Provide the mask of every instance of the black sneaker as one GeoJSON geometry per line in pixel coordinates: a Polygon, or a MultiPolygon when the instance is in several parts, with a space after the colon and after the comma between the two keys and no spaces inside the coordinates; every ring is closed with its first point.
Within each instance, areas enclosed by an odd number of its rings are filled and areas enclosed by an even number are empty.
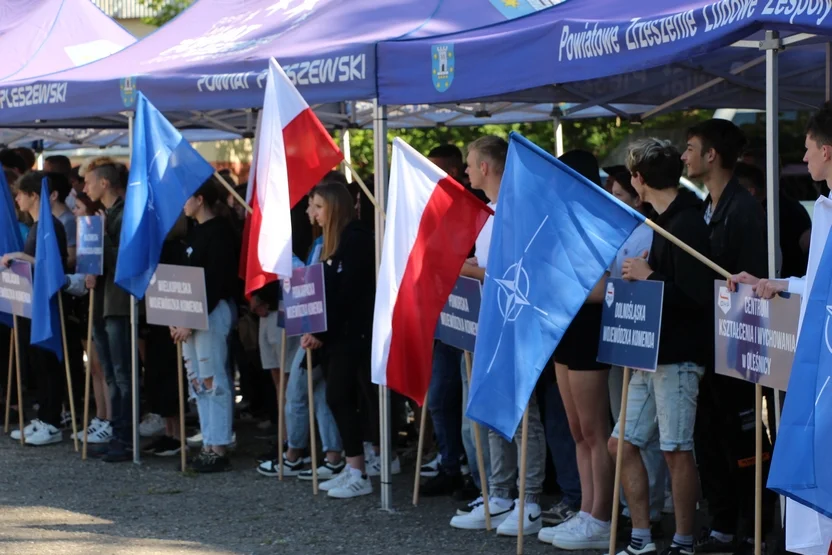
{"type": "Polygon", "coordinates": [[[140,450],[144,454],[152,455],[155,451],[159,445],[161,445],[164,440],[168,439],[168,436],[159,436],[154,439],[144,447],[140,450]]]}
{"type": "Polygon", "coordinates": [[[191,470],[198,473],[215,473],[224,472],[232,470],[231,464],[228,456],[220,455],[214,452],[203,452],[200,457],[191,466],[191,470]]]}
{"type": "MultiPolygon", "coordinates": [[[[737,546],[734,555],[754,555],[755,552],[753,540],[749,541],[741,541],[737,546]]],[[[761,553],[766,554],[767,550],[765,542],[763,542],[761,549],[761,553]]]]}
{"type": "Polygon", "coordinates": [[[478,498],[465,504],[458,507],[456,513],[457,516],[463,516],[468,514],[478,507],[484,504],[483,497],[478,497],[478,498]]]}
{"type": "Polygon", "coordinates": [[[709,530],[705,530],[700,538],[696,541],[694,549],[696,552],[717,555],[733,555],[737,549],[743,546],[737,546],[735,541],[724,542],[712,536],[709,530]]]}
{"type": "Polygon", "coordinates": [[[170,457],[178,455],[181,450],[181,445],[180,440],[168,436],[164,436],[155,442],[156,446],[151,453],[155,456],[164,457],[170,457]]]}
{"type": "Polygon", "coordinates": [[[576,508],[562,500],[550,508],[549,510],[543,511],[541,517],[543,522],[552,526],[556,526],[564,522],[579,512],[576,508]]]}
{"type": "Polygon", "coordinates": [[[686,548],[676,545],[672,545],[662,551],[661,555],[695,555],[695,549],[690,549],[686,548]]]}
{"type": "Polygon", "coordinates": [[[103,462],[112,463],[127,462],[132,460],[131,452],[127,450],[123,444],[117,440],[112,440],[107,451],[102,458],[103,462]]]}
{"type": "Polygon", "coordinates": [[[621,551],[618,555],[657,555],[657,549],[655,543],[650,542],[645,545],[640,549],[637,549],[630,544],[626,547],[624,551],[621,551]]]}
{"type": "Polygon", "coordinates": [[[427,497],[447,495],[451,495],[463,486],[463,479],[460,474],[452,475],[447,474],[440,466],[438,474],[434,477],[428,479],[425,483],[420,486],[420,494],[427,497]]]}
{"type": "Polygon", "coordinates": [[[468,503],[476,499],[480,494],[479,488],[475,484],[472,477],[470,475],[465,477],[462,487],[453,492],[453,499],[456,501],[464,502],[468,503]]]}

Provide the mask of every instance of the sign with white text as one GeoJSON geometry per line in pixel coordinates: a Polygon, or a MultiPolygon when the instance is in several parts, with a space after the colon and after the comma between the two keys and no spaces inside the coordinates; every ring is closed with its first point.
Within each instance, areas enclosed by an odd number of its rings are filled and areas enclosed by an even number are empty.
{"type": "Polygon", "coordinates": [[[10,267],[0,269],[0,312],[6,313],[31,319],[32,311],[32,267],[30,263],[19,261],[12,261],[10,267]]]}
{"type": "Polygon", "coordinates": [[[435,332],[435,339],[464,351],[473,352],[475,346],[482,293],[482,283],[478,280],[460,276],[440,315],[435,332]]]}
{"type": "Polygon", "coordinates": [[[629,281],[617,278],[610,278],[606,284],[606,293],[602,308],[602,327],[597,360],[609,364],[648,371],[655,371],[657,367],[662,314],[664,283],[660,281],[629,281]]]}
{"type": "Polygon", "coordinates": [[[295,268],[291,280],[283,280],[283,301],[285,308],[285,327],[287,336],[291,337],[310,333],[321,333],[327,331],[326,304],[324,281],[324,269],[322,264],[317,264],[306,267],[295,268]]]}
{"type": "Polygon", "coordinates": [[[796,348],[801,299],[799,295],[787,294],[768,300],[758,298],[750,285],[739,285],[736,292],[730,292],[724,281],[716,280],[714,285],[715,301],[715,370],[717,374],[733,377],[779,390],[786,391],[796,348]]]}
{"type": "Polygon", "coordinates": [[[204,269],[199,267],[159,264],[151,280],[145,295],[146,319],[149,324],[187,328],[193,330],[208,330],[208,309],[204,273],[204,269]]]}
{"type": "Polygon", "coordinates": [[[103,225],[103,218],[99,216],[85,216],[77,218],[77,232],[76,243],[77,247],[76,266],[76,273],[81,274],[98,276],[103,274],[103,244],[104,240],[103,225]]]}

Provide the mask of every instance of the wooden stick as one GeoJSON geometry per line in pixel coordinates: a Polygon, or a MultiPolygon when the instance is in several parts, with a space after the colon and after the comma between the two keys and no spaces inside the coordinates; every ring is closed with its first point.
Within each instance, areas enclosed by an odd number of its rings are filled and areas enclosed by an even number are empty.
{"type": "Polygon", "coordinates": [[[650,219],[646,219],[645,222],[652,230],[673,243],[705,265],[721,275],[726,279],[731,278],[731,273],[726,270],[715,263],[676,237],[665,230],[650,219]]]}
{"type": "Polygon", "coordinates": [[[184,374],[182,346],[181,342],[177,342],[177,359],[179,403],[179,423],[180,445],[180,454],[181,470],[184,474],[187,468],[187,452],[185,422],[185,397],[184,384],[185,378],[184,374]]]}
{"type": "Polygon", "coordinates": [[[310,434],[310,447],[312,462],[313,494],[317,496],[318,492],[317,459],[317,445],[315,425],[314,400],[314,394],[312,374],[313,373],[312,358],[312,353],[311,349],[307,349],[307,381],[308,395],[310,434]]]}
{"type": "MultiPolygon", "coordinates": [[[[476,456],[479,474],[480,474],[481,491],[484,505],[486,525],[486,531],[492,530],[488,491],[488,478],[484,461],[484,457],[479,430],[479,426],[476,422],[471,421],[472,431],[474,435],[476,456]]],[[[472,357],[470,352],[464,350],[464,357],[468,381],[470,387],[472,368],[472,357]]]]}
{"type": "Polygon", "coordinates": [[[92,355],[93,349],[92,336],[94,312],[94,302],[95,290],[91,289],[89,293],[88,323],[87,336],[87,361],[85,371],[84,417],[83,422],[84,430],[83,434],[82,455],[82,460],[86,460],[88,451],[88,431],[90,399],[91,377],[92,355]]]}
{"type": "Polygon", "coordinates": [[[278,401],[278,446],[277,450],[278,472],[278,478],[281,482],[284,477],[284,453],[283,453],[285,406],[284,400],[285,396],[285,372],[286,356],[285,347],[287,338],[285,328],[282,332],[281,351],[281,367],[279,372],[278,401]]]}
{"type": "Polygon", "coordinates": [[[756,441],[755,460],[755,518],[754,555],[761,555],[762,535],[762,479],[763,475],[762,444],[762,386],[756,383],[755,388],[755,437],[756,441]]]}
{"type": "Polygon", "coordinates": [[[14,348],[14,331],[10,329],[10,337],[9,358],[7,382],[6,403],[5,413],[4,432],[5,434],[9,434],[10,424],[11,393],[13,381],[14,363],[13,365],[15,351],[14,348]]]}
{"type": "Polygon", "coordinates": [[[15,314],[13,318],[14,329],[13,330],[15,345],[16,374],[17,386],[18,407],[19,419],[20,441],[21,446],[25,444],[24,424],[24,409],[22,391],[21,366],[20,359],[20,343],[18,318],[15,314]]]}
{"type": "Polygon", "coordinates": [[[240,205],[244,207],[249,214],[253,213],[251,206],[247,204],[247,203],[226,180],[216,171],[214,173],[214,177],[226,188],[229,193],[240,205]]]}
{"type": "Polygon", "coordinates": [[[414,488],[412,502],[414,506],[418,506],[420,483],[420,471],[422,466],[424,439],[426,424],[426,420],[428,409],[427,405],[429,392],[426,392],[421,412],[416,461],[416,469],[414,483],[414,488]]]}
{"type": "Polygon", "coordinates": [[[520,462],[519,475],[519,490],[518,525],[517,548],[517,555],[523,555],[524,532],[526,476],[527,456],[528,423],[529,413],[528,405],[523,415],[522,426],[522,432],[520,462]]]}
{"type": "Polygon", "coordinates": [[[626,435],[626,426],[627,406],[630,377],[630,368],[623,368],[623,378],[621,404],[618,426],[619,430],[616,455],[614,485],[614,494],[611,526],[609,551],[610,555],[615,555],[616,551],[617,533],[617,529],[619,513],[621,481],[623,454],[623,447],[626,435]]]}
{"type": "Polygon", "coordinates": [[[382,219],[387,219],[383,209],[379,205],[374,195],[370,192],[367,186],[361,178],[355,169],[348,161],[344,160],[345,166],[349,169],[356,180],[358,182],[359,186],[378,212],[381,215],[382,219]]]}
{"type": "Polygon", "coordinates": [[[58,293],[58,298],[59,316],[60,320],[62,341],[63,353],[67,382],[67,387],[69,400],[71,420],[73,434],[74,450],[79,453],[79,445],[73,390],[71,376],[67,342],[62,298],[62,294],[58,293]]]}

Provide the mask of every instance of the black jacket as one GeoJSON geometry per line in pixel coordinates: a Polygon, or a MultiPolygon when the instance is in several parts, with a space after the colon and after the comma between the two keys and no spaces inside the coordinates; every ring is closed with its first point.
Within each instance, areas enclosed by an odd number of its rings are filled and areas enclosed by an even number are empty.
{"type": "Polygon", "coordinates": [[[323,262],[326,295],[327,333],[322,335],[325,345],[344,340],[364,340],[369,342],[372,334],[375,293],[375,246],[372,231],[359,221],[355,219],[345,227],[341,234],[337,251],[323,262]]]}
{"type": "MultiPolygon", "coordinates": [[[[739,184],[733,177],[724,190],[709,223],[710,235],[710,258],[733,275],[745,271],[757,277],[768,277],[766,219],[765,214],[759,202],[739,184]]],[[[705,210],[712,203],[709,195],[702,210],[705,210]]]]}
{"type": "MultiPolygon", "coordinates": [[[[694,362],[703,366],[707,361],[709,351],[702,346],[713,341],[711,316],[714,274],[710,269],[692,256],[655,232],[648,261],[653,272],[648,279],[664,282],[664,292],[658,364],[694,362]]],[[[681,191],[667,210],[656,218],[656,223],[699,252],[707,256],[709,247],[709,230],[702,216],[702,203],[691,191],[681,191]]]]}
{"type": "Polygon", "coordinates": [[[184,264],[195,267],[200,267],[204,269],[208,313],[213,311],[221,300],[231,300],[235,297],[239,256],[232,225],[226,218],[217,216],[201,224],[195,225],[190,231],[185,242],[184,264]]]}

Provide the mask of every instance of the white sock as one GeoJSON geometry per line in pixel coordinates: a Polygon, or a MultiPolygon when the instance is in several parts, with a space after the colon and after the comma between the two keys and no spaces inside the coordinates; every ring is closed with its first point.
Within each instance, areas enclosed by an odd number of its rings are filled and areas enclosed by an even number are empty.
{"type": "Polygon", "coordinates": [[[352,476],[360,478],[364,477],[364,473],[359,469],[353,467],[349,467],[349,470],[352,476]]]}
{"type": "Polygon", "coordinates": [[[511,507],[512,503],[512,500],[502,498],[494,497],[489,497],[489,504],[493,504],[498,506],[504,509],[511,507]]]}
{"type": "Polygon", "coordinates": [[[589,520],[594,523],[598,526],[602,528],[610,528],[611,526],[611,522],[609,521],[602,521],[594,517],[590,514],[589,516],[589,520]]]}

